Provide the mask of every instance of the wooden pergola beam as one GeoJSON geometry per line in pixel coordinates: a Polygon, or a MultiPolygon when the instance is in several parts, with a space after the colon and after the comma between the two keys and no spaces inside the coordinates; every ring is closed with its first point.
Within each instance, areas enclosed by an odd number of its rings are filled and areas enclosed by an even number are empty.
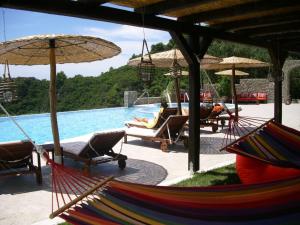
{"type": "Polygon", "coordinates": [[[104,4],[110,2],[110,0],[78,0],[79,2],[84,3],[90,5],[94,5],[96,6],[104,4]]]}
{"type": "Polygon", "coordinates": [[[256,38],[258,42],[260,39],[261,41],[272,40],[277,40],[282,41],[287,40],[287,41],[291,39],[296,39],[300,38],[300,31],[292,31],[287,33],[273,34],[260,34],[259,37],[256,38]]]}
{"type": "Polygon", "coordinates": [[[291,31],[300,31],[300,21],[292,21],[282,24],[277,24],[265,26],[263,26],[255,28],[249,28],[243,29],[238,31],[238,33],[246,36],[254,36],[252,37],[258,36],[262,34],[268,34],[285,33],[291,31]]]}
{"type": "Polygon", "coordinates": [[[59,15],[70,16],[81,18],[129,25],[161,30],[169,32],[170,31],[174,31],[179,33],[194,34],[199,34],[201,35],[220,39],[244,44],[253,45],[259,47],[267,48],[269,47],[268,43],[260,42],[238,35],[227,32],[220,31],[203,26],[195,25],[191,23],[182,21],[175,21],[170,19],[149,15],[145,15],[143,21],[141,15],[142,14],[104,6],[90,7],[86,4],[75,1],[65,0],[42,0],[44,1],[36,0],[0,0],[0,7],[19,9],[22,10],[28,10],[59,15]]]}
{"type": "Polygon", "coordinates": [[[270,2],[269,0],[261,0],[263,1],[256,2],[252,2],[248,3],[225,8],[208,11],[194,14],[182,17],[181,18],[182,20],[196,22],[206,22],[212,20],[218,19],[222,19],[226,17],[231,17],[238,16],[242,14],[249,14],[253,13],[253,18],[257,16],[257,12],[261,13],[264,11],[273,11],[271,10],[283,7],[281,8],[287,8],[292,6],[299,5],[299,1],[297,0],[281,1],[274,1],[270,2]]]}
{"type": "Polygon", "coordinates": [[[300,21],[300,13],[295,13],[293,14],[284,14],[280,16],[280,22],[278,19],[278,15],[266,16],[241,20],[228,22],[221,23],[215,24],[217,25],[212,25],[213,28],[216,28],[224,30],[237,31],[241,29],[248,28],[252,28],[264,26],[269,25],[273,25],[286,23],[292,21],[300,21]]]}
{"type": "Polygon", "coordinates": [[[193,7],[193,6],[209,2],[212,0],[205,0],[201,1],[197,0],[176,0],[178,1],[170,0],[166,0],[164,1],[163,1],[148,5],[144,7],[136,8],[135,11],[141,13],[154,15],[163,14],[171,11],[178,10],[188,7],[193,7]]]}

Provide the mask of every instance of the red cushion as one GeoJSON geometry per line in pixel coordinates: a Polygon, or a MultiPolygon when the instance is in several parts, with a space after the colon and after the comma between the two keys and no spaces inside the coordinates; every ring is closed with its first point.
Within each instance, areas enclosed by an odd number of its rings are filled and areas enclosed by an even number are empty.
{"type": "Polygon", "coordinates": [[[299,176],[300,176],[300,169],[286,168],[274,166],[255,159],[239,155],[237,155],[236,160],[236,169],[239,177],[242,183],[246,184],[250,184],[259,183],[278,180],[283,179],[299,176]]]}

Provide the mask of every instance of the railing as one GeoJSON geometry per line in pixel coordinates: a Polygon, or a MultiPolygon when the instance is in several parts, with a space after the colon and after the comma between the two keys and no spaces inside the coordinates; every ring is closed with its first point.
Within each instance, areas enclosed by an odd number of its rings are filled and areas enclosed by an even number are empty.
{"type": "Polygon", "coordinates": [[[146,94],[147,96],[147,104],[149,104],[149,92],[147,90],[143,90],[145,91],[134,101],[133,105],[135,105],[137,101],[139,101],[142,97],[143,99],[146,94]]]}

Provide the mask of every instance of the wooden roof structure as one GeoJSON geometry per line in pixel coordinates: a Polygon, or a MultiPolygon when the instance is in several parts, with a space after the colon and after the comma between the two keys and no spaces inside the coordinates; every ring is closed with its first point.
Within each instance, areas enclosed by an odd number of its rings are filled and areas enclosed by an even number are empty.
{"type": "Polygon", "coordinates": [[[0,0],[0,6],[4,7],[52,13],[113,22],[131,25],[140,26],[169,31],[178,31],[184,33],[200,32],[205,35],[216,38],[264,47],[268,47],[273,42],[279,42],[282,47],[287,51],[300,53],[300,47],[298,39],[300,35],[300,0],[238,0],[152,0],[65,0],[0,0]],[[141,15],[144,14],[144,24],[143,24],[141,15]]]}
{"type": "Polygon", "coordinates": [[[63,0],[0,0],[0,7],[34,11],[116,23],[155,29],[169,32],[184,56],[189,66],[189,94],[190,98],[189,105],[189,157],[188,168],[193,171],[199,170],[200,122],[200,111],[199,96],[200,92],[199,59],[202,59],[213,39],[219,39],[266,48],[269,52],[273,67],[274,89],[275,97],[274,112],[275,121],[281,122],[282,118],[282,67],[289,53],[300,54],[300,0],[294,0],[178,0],[63,0]]]}

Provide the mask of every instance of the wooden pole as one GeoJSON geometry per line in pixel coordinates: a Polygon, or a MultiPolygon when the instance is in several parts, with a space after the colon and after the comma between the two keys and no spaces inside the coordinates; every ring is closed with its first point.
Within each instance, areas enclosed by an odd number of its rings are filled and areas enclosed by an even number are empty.
{"type": "Polygon", "coordinates": [[[51,124],[53,136],[54,144],[54,154],[56,158],[55,161],[59,163],[62,163],[62,156],[59,139],[59,135],[57,119],[56,106],[57,101],[56,90],[56,66],[55,45],[55,39],[51,39],[49,41],[50,55],[49,53],[50,63],[50,86],[49,88],[50,104],[51,124]]]}
{"type": "Polygon", "coordinates": [[[176,92],[177,104],[178,110],[177,114],[180,115],[182,115],[182,109],[181,105],[180,92],[179,78],[177,75],[175,78],[175,86],[176,92]]]}
{"type": "Polygon", "coordinates": [[[287,57],[287,52],[285,52],[280,48],[279,43],[272,43],[272,47],[269,48],[269,53],[273,66],[272,77],[273,75],[274,81],[274,118],[276,122],[281,123],[282,123],[282,68],[285,61],[287,57]]]}
{"type": "Polygon", "coordinates": [[[233,63],[232,68],[232,88],[233,100],[235,108],[235,119],[239,118],[238,117],[238,108],[237,97],[235,83],[236,78],[235,73],[235,66],[233,63]]]}

